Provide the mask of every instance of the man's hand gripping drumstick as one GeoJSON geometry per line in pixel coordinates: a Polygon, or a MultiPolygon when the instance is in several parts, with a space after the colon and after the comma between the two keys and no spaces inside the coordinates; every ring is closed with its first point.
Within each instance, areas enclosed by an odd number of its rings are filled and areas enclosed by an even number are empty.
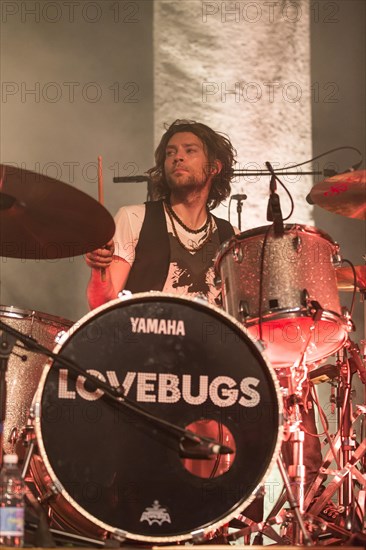
{"type": "MultiPolygon", "coordinates": [[[[103,296],[103,300],[106,294],[110,294],[109,299],[113,299],[115,297],[111,283],[110,273],[107,278],[106,271],[110,266],[113,260],[114,248],[114,242],[112,238],[106,245],[91,252],[88,252],[85,256],[86,264],[92,269],[91,282],[91,287],[97,288],[96,297],[101,293],[103,296]],[[100,283],[100,282],[105,283],[103,291],[98,288],[100,283]],[[111,287],[109,292],[108,287],[111,287]]],[[[100,204],[104,205],[104,192],[103,185],[102,162],[102,157],[98,155],[98,200],[100,204]]],[[[94,306],[100,305],[96,302],[94,306]]]]}

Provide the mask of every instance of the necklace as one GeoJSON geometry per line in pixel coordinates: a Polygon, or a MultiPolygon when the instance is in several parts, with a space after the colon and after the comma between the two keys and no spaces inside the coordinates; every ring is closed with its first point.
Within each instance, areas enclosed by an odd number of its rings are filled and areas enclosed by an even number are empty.
{"type": "MultiPolygon", "coordinates": [[[[203,247],[211,238],[213,230],[213,219],[211,215],[209,217],[209,225],[206,221],[205,228],[208,224],[207,230],[207,234],[203,241],[198,245],[191,248],[185,245],[182,241],[179,236],[175,225],[173,216],[169,208],[166,208],[173,230],[174,235],[179,243],[183,248],[189,252],[196,252],[202,249],[203,247]]],[[[197,233],[197,230],[194,231],[197,233]]]]}
{"type": "Polygon", "coordinates": [[[200,228],[196,229],[192,229],[187,226],[179,217],[174,210],[169,202],[165,202],[165,204],[168,210],[168,212],[179,224],[184,229],[188,232],[193,234],[197,234],[207,229],[209,225],[211,222],[211,215],[207,210],[207,219],[204,225],[200,228]]]}

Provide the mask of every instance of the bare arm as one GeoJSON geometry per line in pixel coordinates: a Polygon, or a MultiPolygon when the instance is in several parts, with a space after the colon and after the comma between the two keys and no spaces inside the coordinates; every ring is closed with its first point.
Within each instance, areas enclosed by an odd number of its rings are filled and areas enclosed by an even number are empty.
{"type": "Polygon", "coordinates": [[[118,294],[125,286],[131,267],[127,261],[119,257],[114,255],[114,244],[111,240],[105,247],[86,254],[86,263],[91,269],[91,274],[87,289],[87,295],[89,307],[93,309],[111,300],[117,298],[118,294]],[[102,279],[102,267],[106,273],[103,281],[102,279]]]}

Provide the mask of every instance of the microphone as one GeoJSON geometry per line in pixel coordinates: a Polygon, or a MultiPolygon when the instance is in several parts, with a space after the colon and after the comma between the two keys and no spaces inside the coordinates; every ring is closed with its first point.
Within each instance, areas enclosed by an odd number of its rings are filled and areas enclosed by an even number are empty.
{"type": "Polygon", "coordinates": [[[228,446],[222,445],[217,442],[213,440],[207,440],[203,439],[195,441],[184,436],[181,439],[179,445],[179,455],[181,458],[204,459],[208,459],[214,456],[226,454],[233,454],[234,450],[228,446]]]}
{"type": "Polygon", "coordinates": [[[245,194],[236,194],[231,196],[231,199],[239,201],[241,200],[245,200],[247,199],[247,195],[245,194]]]}
{"type": "Polygon", "coordinates": [[[306,202],[307,200],[308,204],[313,205],[315,204],[310,195],[309,193],[306,197],[306,202]]]}
{"type": "Polygon", "coordinates": [[[275,236],[279,237],[284,235],[284,227],[279,195],[276,192],[277,188],[276,183],[276,177],[273,171],[273,169],[270,163],[266,161],[266,167],[270,170],[271,174],[270,184],[269,188],[270,194],[267,206],[267,220],[273,222],[274,232],[275,236]]]}

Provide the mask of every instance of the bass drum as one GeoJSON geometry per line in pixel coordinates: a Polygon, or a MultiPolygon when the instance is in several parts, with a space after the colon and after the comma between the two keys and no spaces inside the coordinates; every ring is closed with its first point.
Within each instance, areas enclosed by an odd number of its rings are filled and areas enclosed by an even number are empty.
{"type": "MultiPolygon", "coordinates": [[[[235,319],[202,301],[153,292],[113,301],[88,314],[66,334],[63,342],[54,349],[60,358],[45,368],[34,402],[34,422],[39,451],[31,463],[32,476],[43,501],[49,504],[54,523],[82,535],[123,540],[158,542],[179,541],[203,537],[234,517],[254,499],[253,492],[263,482],[270,467],[277,457],[282,431],[280,427],[281,402],[276,374],[264,359],[258,346],[235,319]],[[81,374],[74,376],[69,367],[60,361],[74,360],[82,368],[114,387],[121,387],[125,395],[145,411],[165,421],[213,438],[235,451],[205,460],[189,457],[189,446],[179,441],[181,436],[111,401],[81,374]]],[[[199,446],[193,447],[200,457],[199,446]]]]}
{"type": "MultiPolygon", "coordinates": [[[[44,355],[26,350],[21,343],[17,342],[9,359],[6,378],[7,383],[6,416],[4,427],[4,439],[3,446],[5,453],[17,453],[21,459],[24,454],[24,448],[20,435],[27,422],[30,407],[42,373],[46,359],[44,355]]],[[[0,320],[23,334],[35,338],[41,344],[50,350],[54,349],[57,335],[61,332],[69,329],[73,324],[68,320],[31,310],[25,310],[10,306],[0,306],[0,320]]]]}

